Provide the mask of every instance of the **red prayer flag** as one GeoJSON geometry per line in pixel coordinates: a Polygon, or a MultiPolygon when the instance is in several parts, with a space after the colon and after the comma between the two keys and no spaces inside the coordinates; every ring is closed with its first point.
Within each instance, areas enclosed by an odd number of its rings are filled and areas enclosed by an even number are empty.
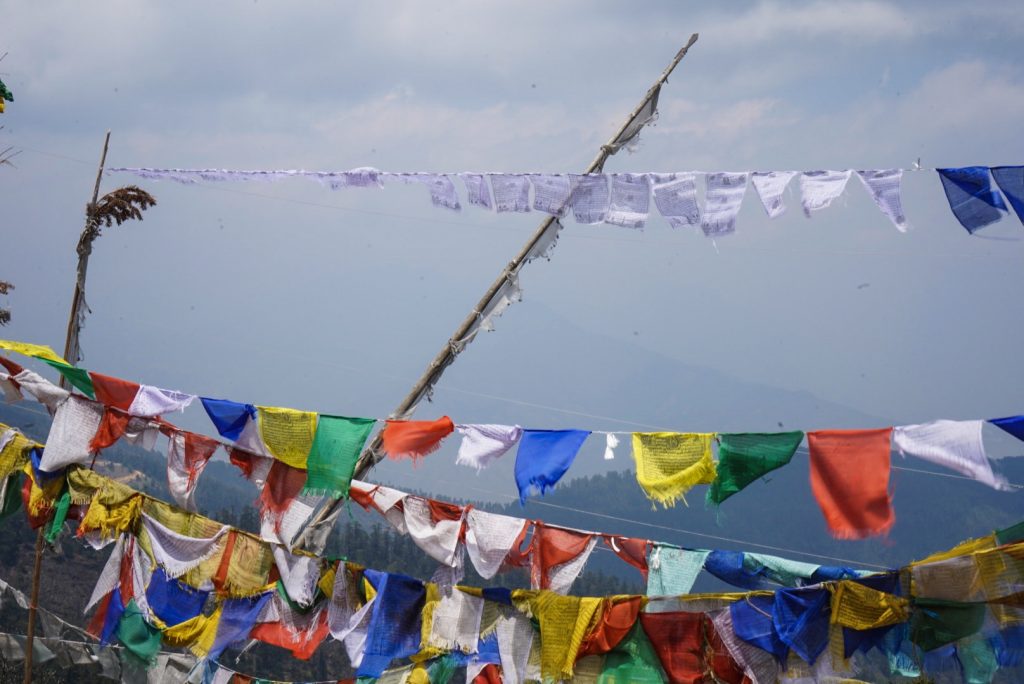
{"type": "Polygon", "coordinates": [[[641,571],[645,583],[648,578],[648,570],[647,553],[651,543],[647,540],[624,537],[618,537],[610,535],[604,535],[604,541],[616,554],[619,558],[641,571]]]}
{"type": "Polygon", "coordinates": [[[110,407],[106,407],[100,424],[90,444],[90,452],[95,454],[115,444],[124,434],[131,418],[129,414],[110,407]]]}
{"type": "Polygon", "coordinates": [[[502,684],[503,681],[501,675],[499,665],[492,663],[488,663],[476,676],[473,680],[472,684],[502,684]]]}
{"type": "Polygon", "coordinates": [[[807,433],[810,453],[810,482],[813,493],[825,517],[830,533],[838,539],[861,539],[875,535],[886,534],[894,524],[895,518],[888,487],[890,475],[891,427],[871,430],[826,430],[807,433]]]}
{"type": "Polygon", "coordinates": [[[676,612],[644,613],[640,614],[640,621],[670,681],[674,684],[698,684],[704,681],[705,665],[703,661],[703,613],[676,612]]]}
{"type": "Polygon", "coordinates": [[[96,400],[107,406],[112,406],[127,412],[139,391],[140,385],[136,383],[92,372],[88,372],[93,384],[96,400]]]}
{"type": "Polygon", "coordinates": [[[410,421],[388,420],[382,434],[382,445],[389,458],[396,460],[404,456],[415,460],[423,457],[437,450],[442,440],[454,431],[454,424],[449,417],[445,416],[435,421],[410,421]]]}
{"type": "Polygon", "coordinates": [[[642,596],[633,596],[619,600],[604,598],[605,604],[600,620],[592,632],[585,637],[577,656],[577,660],[589,655],[598,655],[607,653],[614,649],[630,631],[634,625],[642,606],[642,596]]]}
{"type": "Polygon", "coordinates": [[[593,535],[580,532],[548,527],[538,520],[535,525],[531,546],[532,550],[531,581],[533,586],[542,589],[550,588],[549,572],[553,567],[572,560],[584,552],[593,535]]]}
{"type": "Polygon", "coordinates": [[[281,518],[292,501],[301,493],[307,477],[307,471],[291,467],[282,461],[275,459],[268,473],[266,482],[260,494],[259,500],[263,515],[269,516],[274,520],[275,530],[279,529],[281,518]]]}
{"type": "Polygon", "coordinates": [[[197,478],[205,468],[206,464],[220,445],[218,441],[202,435],[190,432],[185,432],[185,466],[189,473],[189,488],[195,486],[197,478]]]}
{"type": "Polygon", "coordinates": [[[0,356],[0,366],[3,366],[12,377],[22,372],[24,368],[18,364],[10,360],[0,356]]]}

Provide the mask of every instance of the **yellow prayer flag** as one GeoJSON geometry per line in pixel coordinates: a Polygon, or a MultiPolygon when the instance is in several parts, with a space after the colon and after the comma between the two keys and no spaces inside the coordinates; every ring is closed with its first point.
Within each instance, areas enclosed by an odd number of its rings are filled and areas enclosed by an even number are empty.
{"type": "Polygon", "coordinates": [[[678,433],[661,432],[657,433],[634,433],[632,441],[638,482],[649,498],[668,508],[681,498],[685,503],[685,494],[696,484],[711,484],[716,476],[715,464],[712,459],[711,444],[715,433],[678,433]]]}
{"type": "Polygon", "coordinates": [[[285,408],[258,406],[260,436],[272,455],[289,466],[303,470],[307,469],[307,459],[315,436],[318,415],[314,412],[306,412],[285,408]]]}
{"type": "Polygon", "coordinates": [[[0,340],[0,349],[14,352],[23,355],[51,361],[55,361],[67,365],[71,365],[47,346],[8,340],[0,340]]]}
{"type": "Polygon", "coordinates": [[[843,580],[834,585],[831,602],[831,622],[857,630],[866,630],[904,622],[909,618],[909,601],[904,598],[876,590],[852,580],[843,580]]]}

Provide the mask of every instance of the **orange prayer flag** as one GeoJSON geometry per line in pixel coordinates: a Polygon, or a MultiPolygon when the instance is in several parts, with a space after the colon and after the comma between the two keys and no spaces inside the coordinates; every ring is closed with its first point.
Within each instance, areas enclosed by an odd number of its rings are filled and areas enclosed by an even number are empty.
{"type": "Polygon", "coordinates": [[[425,456],[437,450],[442,440],[454,431],[454,424],[449,417],[445,416],[435,421],[412,421],[388,420],[382,435],[383,449],[391,459],[398,459],[406,455],[414,460],[425,456]]]}
{"type": "Polygon", "coordinates": [[[812,491],[825,517],[830,533],[838,539],[862,539],[869,536],[886,534],[894,524],[895,518],[888,487],[890,475],[891,428],[869,430],[826,430],[807,433],[810,453],[810,480],[812,491]]]}

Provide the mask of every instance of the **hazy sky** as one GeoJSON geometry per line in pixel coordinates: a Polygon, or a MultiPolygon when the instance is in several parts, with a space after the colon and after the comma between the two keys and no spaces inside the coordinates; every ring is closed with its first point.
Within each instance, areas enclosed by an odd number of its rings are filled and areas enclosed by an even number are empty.
{"type": "MultiPolygon", "coordinates": [[[[579,171],[693,31],[701,37],[661,93],[660,117],[635,154],[622,152],[607,162],[606,171],[742,170],[871,168],[1024,163],[1023,14],[1006,2],[575,2],[165,3],[135,1],[94,4],[1,2],[0,75],[17,98],[0,117],[0,146],[21,149],[14,168],[0,168],[2,276],[18,286],[6,300],[15,318],[2,335],[62,347],[79,233],[105,129],[113,130],[109,166],[424,170],[579,171]]],[[[656,363],[636,370],[632,393],[602,382],[630,353],[700,368],[760,387],[765,403],[773,404],[773,388],[849,407],[853,412],[892,421],[992,417],[1023,412],[1022,227],[1014,216],[972,238],[952,218],[934,172],[906,173],[903,200],[911,231],[899,234],[853,178],[843,199],[806,220],[793,193],[785,216],[769,221],[750,187],[735,235],[713,243],[689,230],[674,232],[655,214],[644,231],[568,223],[551,262],[536,262],[523,272],[524,299],[469,349],[420,416],[512,423],[545,416],[546,426],[593,428],[653,425],[679,429],[719,429],[655,414],[658,406],[715,402],[714,418],[745,424],[712,389],[677,386],[669,396],[642,396],[662,375],[656,363]],[[564,378],[504,363],[523,347],[587,370],[564,378]]],[[[86,368],[201,394],[350,415],[383,416],[393,407],[542,216],[435,210],[421,187],[333,192],[308,182],[183,187],[112,174],[103,189],[138,181],[160,201],[141,223],[105,230],[91,261],[87,294],[92,310],[82,337],[86,368]]],[[[780,402],[778,420],[797,428],[811,417],[780,402]]]]}

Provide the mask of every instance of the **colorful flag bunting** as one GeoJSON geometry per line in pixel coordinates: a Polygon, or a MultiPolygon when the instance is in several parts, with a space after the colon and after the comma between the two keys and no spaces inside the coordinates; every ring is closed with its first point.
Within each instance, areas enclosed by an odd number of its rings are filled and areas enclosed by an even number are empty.
{"type": "Polygon", "coordinates": [[[858,539],[887,533],[895,521],[895,517],[888,488],[890,472],[890,441],[892,428],[869,430],[834,430],[807,432],[810,451],[810,479],[812,491],[822,511],[832,536],[842,539],[858,539]]]}
{"type": "Polygon", "coordinates": [[[800,431],[778,433],[724,433],[719,435],[718,462],[716,466],[716,476],[707,493],[707,499],[709,503],[719,504],[757,479],[776,469],[788,464],[796,450],[803,440],[804,433],[800,431]]]}
{"type": "Polygon", "coordinates": [[[515,477],[520,496],[520,504],[525,505],[526,497],[537,492],[542,495],[559,481],[571,465],[583,443],[590,434],[588,430],[524,430],[518,448],[515,466],[515,477]]]}
{"type": "Polygon", "coordinates": [[[685,494],[696,484],[709,484],[715,479],[715,465],[712,459],[711,443],[715,435],[711,433],[675,433],[665,432],[643,433],[633,433],[633,454],[636,464],[636,477],[649,499],[669,508],[681,499],[685,502],[685,494]]]}

